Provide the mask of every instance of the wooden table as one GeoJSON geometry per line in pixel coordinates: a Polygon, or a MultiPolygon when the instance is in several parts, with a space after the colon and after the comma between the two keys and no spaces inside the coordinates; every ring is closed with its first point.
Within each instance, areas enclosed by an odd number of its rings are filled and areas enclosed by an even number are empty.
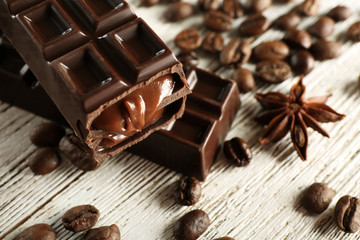
{"type": "MultiPolygon", "coordinates": [[[[53,173],[43,176],[34,176],[27,166],[27,157],[37,148],[29,142],[28,133],[36,125],[46,120],[0,101],[0,238],[12,239],[27,227],[37,223],[48,223],[54,228],[59,239],[81,239],[82,233],[74,234],[65,230],[61,224],[61,217],[67,209],[79,204],[92,204],[100,210],[101,216],[96,226],[109,225],[115,223],[119,226],[123,239],[172,239],[171,227],[174,221],[190,210],[200,208],[209,214],[212,223],[200,239],[210,239],[225,236],[241,239],[360,239],[360,234],[345,234],[334,225],[333,212],[337,200],[344,195],[360,196],[360,91],[356,83],[360,72],[360,44],[353,44],[344,40],[342,36],[350,24],[360,19],[360,0],[325,0],[321,8],[321,15],[341,3],[351,7],[355,13],[350,19],[336,24],[336,30],[331,39],[338,39],[343,43],[344,52],[338,59],[316,63],[316,67],[304,80],[308,96],[333,94],[327,103],[337,111],[348,115],[343,121],[321,125],[330,133],[330,140],[309,129],[308,161],[304,162],[300,160],[293,148],[289,134],[278,143],[261,146],[257,140],[264,132],[264,127],[253,121],[254,117],[262,110],[254,98],[254,92],[280,91],[286,94],[297,78],[290,79],[280,84],[274,85],[259,83],[257,89],[253,92],[241,95],[242,106],[226,139],[236,136],[244,138],[251,145],[254,155],[252,162],[246,167],[238,168],[227,162],[221,153],[212,169],[211,173],[203,184],[203,195],[198,203],[191,207],[179,206],[172,198],[174,184],[182,175],[136,156],[125,152],[105,162],[98,171],[84,172],[75,168],[66,159],[53,173]],[[299,205],[299,197],[304,189],[315,181],[327,183],[336,193],[328,209],[320,215],[311,215],[299,205]]],[[[138,0],[130,1],[138,15],[144,18],[149,24],[171,48],[178,52],[173,43],[174,36],[186,27],[194,26],[205,31],[201,26],[202,18],[200,14],[178,23],[167,23],[163,16],[167,4],[147,8],[139,6],[138,0]]],[[[295,3],[284,5],[276,5],[265,11],[265,15],[273,19],[288,11],[295,3]]],[[[265,40],[281,39],[283,35],[281,31],[270,30],[253,42],[253,46],[265,40]]],[[[218,64],[209,55],[201,53],[201,67],[211,69],[218,64]]],[[[305,28],[314,22],[318,17],[309,17],[301,23],[300,28],[305,28]]],[[[233,71],[224,69],[218,73],[228,78],[233,71]]],[[[237,36],[235,27],[233,32],[225,34],[226,39],[237,36]]],[[[238,26],[244,18],[234,21],[234,26],[238,26]]],[[[246,65],[250,69],[254,69],[254,65],[246,65]]]]}

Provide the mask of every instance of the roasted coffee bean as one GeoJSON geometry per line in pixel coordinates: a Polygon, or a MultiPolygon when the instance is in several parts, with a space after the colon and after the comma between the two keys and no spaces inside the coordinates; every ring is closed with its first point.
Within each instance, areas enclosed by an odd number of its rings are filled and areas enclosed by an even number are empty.
{"type": "Polygon", "coordinates": [[[360,87],[360,74],[357,81],[357,85],[359,89],[360,87]]]}
{"type": "Polygon", "coordinates": [[[200,9],[205,11],[218,10],[220,5],[219,0],[198,0],[198,6],[200,9]]]}
{"type": "Polygon", "coordinates": [[[335,192],[326,185],[327,184],[321,183],[313,183],[304,193],[301,200],[301,203],[304,208],[310,212],[319,214],[323,212],[327,209],[329,205],[332,200],[334,193],[335,192]]]}
{"type": "Polygon", "coordinates": [[[315,60],[311,53],[306,50],[300,50],[296,52],[290,57],[290,65],[294,73],[295,72],[297,74],[303,74],[305,75],[312,71],[315,66],[315,60]]]}
{"type": "Polygon", "coordinates": [[[360,201],[358,198],[349,196],[350,195],[345,195],[339,199],[335,207],[334,214],[335,221],[339,228],[344,231],[349,233],[353,233],[357,232],[360,228],[360,201]]]}
{"type": "Polygon", "coordinates": [[[194,53],[193,51],[191,52],[182,52],[180,53],[176,56],[178,60],[182,63],[183,67],[185,73],[189,71],[191,69],[195,67],[199,64],[199,60],[198,56],[195,51],[194,53]]]}
{"type": "Polygon", "coordinates": [[[310,48],[312,44],[312,40],[310,34],[305,31],[296,29],[288,29],[284,37],[284,41],[291,47],[296,48],[302,48],[306,49],[310,48]]]}
{"type": "Polygon", "coordinates": [[[243,16],[244,14],[244,12],[242,8],[239,0],[223,0],[223,11],[231,17],[234,18],[238,18],[243,16]]]}
{"type": "Polygon", "coordinates": [[[269,20],[264,16],[262,14],[258,13],[250,16],[245,21],[240,24],[239,29],[238,29],[241,36],[256,36],[261,34],[267,30],[269,28],[270,24],[269,20]]]}
{"type": "Polygon", "coordinates": [[[316,60],[323,60],[332,59],[336,58],[342,54],[342,48],[340,44],[334,41],[331,41],[321,40],[313,44],[310,50],[316,60]]]}
{"type": "Polygon", "coordinates": [[[245,166],[249,164],[252,158],[252,151],[250,147],[247,142],[240,138],[236,137],[235,137],[230,140],[225,142],[223,148],[224,153],[227,159],[232,162],[236,165],[240,167],[245,166]]]}
{"type": "Polygon", "coordinates": [[[157,4],[161,1],[159,0],[142,0],[141,3],[142,5],[147,6],[152,6],[157,4]]]}
{"type": "Polygon", "coordinates": [[[356,42],[360,42],[360,21],[353,23],[349,28],[347,32],[347,35],[350,40],[356,42]]]}
{"type": "Polygon", "coordinates": [[[199,180],[194,177],[188,177],[186,176],[181,178],[179,182],[177,184],[177,188],[175,192],[174,193],[174,198],[180,203],[184,205],[192,205],[196,203],[200,199],[202,192],[202,188],[199,180]]]}
{"type": "Polygon", "coordinates": [[[318,14],[321,3],[321,0],[304,0],[304,2],[299,5],[297,9],[300,13],[306,16],[313,16],[318,14]]]}
{"type": "Polygon", "coordinates": [[[91,153],[91,150],[77,137],[76,137],[74,133],[70,133],[62,138],[59,144],[59,149],[64,156],[71,161],[74,165],[80,169],[85,171],[89,171],[97,169],[101,164],[103,162],[99,162],[94,159],[91,153]]]}
{"type": "Polygon", "coordinates": [[[240,65],[248,61],[251,55],[252,50],[249,42],[245,40],[235,39],[233,39],[225,46],[220,54],[220,63],[225,66],[230,67],[235,67],[236,65],[240,65]]]}
{"type": "Polygon", "coordinates": [[[335,24],[334,20],[329,17],[325,16],[319,18],[313,25],[309,27],[308,32],[314,36],[320,38],[326,38],[332,34],[334,32],[335,24]]]}
{"type": "Polygon", "coordinates": [[[105,226],[97,228],[91,229],[85,234],[84,239],[85,240],[121,240],[120,231],[117,225],[113,224],[110,226],[105,226]]]}
{"type": "Polygon", "coordinates": [[[55,149],[51,147],[42,147],[44,148],[39,148],[37,149],[29,156],[28,161],[28,165],[34,174],[39,175],[44,175],[49,173],[56,169],[60,164],[61,160],[57,153],[55,149]]]}
{"type": "Polygon", "coordinates": [[[175,37],[175,45],[180,48],[186,51],[190,51],[188,52],[195,50],[200,47],[202,42],[202,38],[198,30],[197,30],[193,28],[189,28],[182,31],[175,37]]]}
{"type": "Polygon", "coordinates": [[[79,232],[87,230],[94,226],[98,219],[100,215],[100,213],[98,209],[91,205],[80,205],[74,207],[70,209],[63,215],[62,220],[63,225],[65,229],[75,232],[79,232]]]}
{"type": "Polygon", "coordinates": [[[42,123],[34,127],[29,134],[31,142],[35,145],[39,147],[50,146],[56,147],[59,143],[61,139],[65,134],[65,131],[63,127],[55,123],[49,122],[45,123],[42,123]]]}
{"type": "Polygon", "coordinates": [[[165,13],[165,17],[170,21],[174,21],[173,22],[177,21],[182,20],[194,14],[194,6],[189,3],[185,2],[175,2],[170,5],[165,13]]]}
{"type": "Polygon", "coordinates": [[[47,224],[37,224],[27,228],[16,237],[15,240],[56,240],[56,234],[53,228],[47,224]]]}
{"type": "Polygon", "coordinates": [[[246,11],[247,10],[253,12],[261,12],[265,10],[271,6],[272,2],[272,0],[247,0],[245,4],[246,11]]]}
{"type": "Polygon", "coordinates": [[[301,17],[297,14],[294,12],[290,12],[281,16],[277,19],[274,21],[273,26],[277,28],[282,30],[286,30],[297,27],[301,21],[301,17]]]}
{"type": "Polygon", "coordinates": [[[282,41],[270,41],[268,42],[263,42],[258,45],[254,48],[252,52],[252,56],[255,60],[259,61],[266,60],[282,60],[286,58],[289,54],[290,52],[290,48],[282,41]]]}
{"type": "Polygon", "coordinates": [[[204,19],[204,23],[205,27],[211,30],[219,32],[223,32],[231,30],[233,21],[231,17],[224,13],[220,11],[210,11],[206,13],[204,19]]]}
{"type": "Polygon", "coordinates": [[[268,60],[260,62],[256,65],[256,75],[263,80],[270,83],[277,83],[282,82],[286,80],[292,76],[292,72],[290,67],[287,63],[280,60],[268,60]]]}
{"type": "Polygon", "coordinates": [[[173,234],[176,240],[194,240],[198,239],[201,235],[203,233],[204,233],[210,224],[210,220],[207,214],[203,211],[199,209],[198,209],[190,212],[189,212],[176,221],[174,225],[173,226],[173,234]]]}
{"type": "Polygon", "coordinates": [[[208,32],[210,33],[207,33],[203,40],[202,45],[202,47],[203,49],[212,53],[216,53],[222,51],[222,50],[224,46],[224,39],[221,34],[213,32],[208,32]]]}
{"type": "Polygon", "coordinates": [[[253,75],[252,72],[246,69],[242,68],[238,68],[233,72],[232,77],[232,78],[237,84],[238,88],[241,93],[245,93],[251,91],[256,87],[256,83],[253,75]]]}
{"type": "Polygon", "coordinates": [[[339,5],[339,6],[336,7],[330,10],[327,15],[335,21],[341,21],[345,20],[351,16],[352,14],[352,10],[348,7],[339,5]]]}
{"type": "Polygon", "coordinates": [[[214,239],[215,240],[236,240],[234,238],[228,237],[223,237],[214,239]]]}

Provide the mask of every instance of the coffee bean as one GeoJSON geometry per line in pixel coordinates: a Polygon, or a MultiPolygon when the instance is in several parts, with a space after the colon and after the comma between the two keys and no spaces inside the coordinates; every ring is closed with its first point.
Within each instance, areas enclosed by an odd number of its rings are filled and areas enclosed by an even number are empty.
{"type": "Polygon", "coordinates": [[[219,0],[198,0],[198,6],[200,9],[205,11],[218,10],[220,5],[219,0]]]}
{"type": "Polygon", "coordinates": [[[356,42],[360,42],[360,21],[353,23],[349,28],[347,32],[347,35],[350,40],[356,42]]]}
{"type": "Polygon", "coordinates": [[[304,0],[304,2],[299,5],[297,9],[300,13],[306,16],[313,16],[318,14],[321,3],[321,0],[304,0]]]}
{"type": "Polygon", "coordinates": [[[56,240],[56,234],[52,227],[47,224],[37,224],[27,228],[16,237],[15,240],[56,240]]]}
{"type": "Polygon", "coordinates": [[[161,1],[159,0],[142,0],[141,3],[142,5],[147,6],[152,6],[157,4],[161,1]]]}
{"type": "Polygon", "coordinates": [[[74,165],[80,169],[85,171],[89,171],[97,169],[102,163],[95,160],[92,155],[91,151],[74,133],[70,133],[62,138],[59,144],[59,149],[64,156],[71,161],[74,165]]]}
{"type": "Polygon", "coordinates": [[[297,27],[301,21],[301,17],[297,14],[294,12],[290,12],[288,13],[283,15],[274,21],[273,26],[277,28],[282,30],[286,30],[297,27]]]}
{"type": "Polygon", "coordinates": [[[360,202],[358,198],[349,196],[350,195],[345,195],[339,199],[335,207],[334,214],[335,221],[339,228],[344,231],[349,233],[353,233],[357,232],[360,228],[360,202]]]}
{"type": "Polygon", "coordinates": [[[100,213],[98,209],[91,205],[80,205],[74,207],[70,209],[63,215],[62,220],[63,225],[65,229],[75,232],[79,232],[87,230],[94,226],[98,219],[100,215],[100,213]]]}
{"type": "Polygon", "coordinates": [[[236,240],[234,238],[228,237],[223,237],[214,239],[215,240],[236,240]]]}
{"type": "Polygon", "coordinates": [[[272,2],[272,0],[247,0],[245,4],[245,8],[249,11],[254,12],[261,12],[265,10],[271,6],[272,2]]]}
{"type": "Polygon", "coordinates": [[[348,7],[339,5],[329,11],[327,15],[335,21],[341,21],[345,20],[351,16],[352,14],[352,10],[348,7]]]}
{"type": "Polygon", "coordinates": [[[302,48],[306,49],[310,48],[312,44],[312,40],[310,34],[305,31],[296,29],[288,29],[284,37],[284,41],[291,47],[296,48],[302,48]]]}
{"type": "Polygon", "coordinates": [[[210,11],[206,13],[204,19],[204,23],[205,27],[211,30],[218,32],[223,32],[231,30],[232,26],[232,18],[226,14],[220,11],[210,11]]]}
{"type": "Polygon", "coordinates": [[[308,32],[314,36],[322,39],[326,38],[332,34],[334,32],[335,24],[334,20],[329,17],[325,16],[319,18],[313,25],[309,27],[308,32]]]}
{"type": "Polygon", "coordinates": [[[293,71],[298,74],[303,74],[305,75],[312,71],[315,66],[315,60],[311,53],[306,50],[300,50],[296,52],[290,57],[290,65],[293,71]]]}
{"type": "Polygon", "coordinates": [[[97,228],[91,229],[85,234],[84,239],[85,240],[121,240],[120,231],[117,225],[113,224],[110,226],[105,226],[97,228]]]}
{"type": "Polygon", "coordinates": [[[292,72],[290,67],[287,63],[280,60],[267,60],[265,61],[259,62],[256,66],[256,75],[261,79],[267,82],[272,83],[277,83],[282,82],[286,80],[292,76],[292,72]]]}
{"type": "Polygon", "coordinates": [[[263,42],[256,46],[253,50],[253,51],[252,55],[254,59],[259,61],[266,60],[282,60],[286,58],[289,54],[290,52],[290,48],[282,41],[270,41],[268,42],[263,42]]]}
{"type": "Polygon", "coordinates": [[[37,125],[31,130],[29,135],[30,137],[31,142],[35,145],[39,147],[50,146],[56,147],[61,139],[65,134],[65,132],[64,128],[59,125],[55,123],[49,122],[45,123],[42,123],[38,125],[37,125]]]}
{"type": "Polygon", "coordinates": [[[202,43],[202,47],[203,49],[212,53],[216,53],[222,51],[222,50],[224,46],[224,39],[221,34],[213,32],[209,32],[204,38],[202,43]]]}
{"type": "Polygon", "coordinates": [[[312,53],[316,60],[325,60],[332,59],[336,58],[342,54],[342,49],[340,44],[334,41],[332,41],[320,40],[312,45],[310,52],[312,53]]]}
{"type": "Polygon", "coordinates": [[[360,87],[360,74],[357,81],[357,85],[359,89],[360,87]]]}
{"type": "Polygon", "coordinates": [[[34,151],[29,157],[28,160],[28,165],[34,174],[39,175],[44,175],[49,173],[56,169],[60,164],[61,160],[58,155],[55,149],[50,147],[42,147],[44,148],[39,148],[34,151]]]}
{"type": "Polygon", "coordinates": [[[248,61],[251,55],[252,50],[249,42],[245,40],[235,39],[233,39],[225,46],[220,54],[220,59],[219,59],[221,64],[228,67],[235,67],[236,65],[240,65],[248,61]]]}
{"type": "Polygon", "coordinates": [[[245,166],[249,164],[252,158],[252,152],[250,147],[247,142],[240,138],[236,137],[235,137],[230,140],[225,142],[223,148],[224,153],[226,157],[229,161],[231,161],[240,167],[245,166]]]}
{"type": "Polygon", "coordinates": [[[267,30],[269,28],[270,24],[269,20],[264,16],[262,14],[258,13],[250,16],[245,21],[240,24],[239,29],[238,29],[241,36],[256,36],[261,34],[267,30]]]}
{"type": "Polygon", "coordinates": [[[194,240],[198,239],[201,235],[203,233],[204,233],[210,224],[210,220],[207,214],[203,211],[199,209],[198,209],[190,212],[189,212],[176,221],[174,225],[173,226],[173,233],[176,240],[194,240]]]}
{"type": "Polygon", "coordinates": [[[237,84],[238,88],[241,93],[245,93],[251,91],[256,87],[256,83],[253,75],[252,72],[246,69],[242,68],[238,68],[233,72],[232,77],[232,78],[237,84]]]}
{"type": "Polygon", "coordinates": [[[176,56],[178,60],[182,63],[185,74],[187,75],[187,74],[191,69],[195,67],[199,64],[199,60],[198,56],[195,51],[194,53],[193,51],[191,52],[190,52],[185,51],[181,52],[176,56]]]}
{"type": "Polygon", "coordinates": [[[200,46],[202,42],[202,38],[198,30],[191,28],[190,29],[186,29],[180,32],[175,38],[175,45],[180,48],[186,51],[190,51],[188,52],[195,50],[200,47],[200,46]]]}
{"type": "Polygon", "coordinates": [[[202,192],[202,188],[199,180],[194,177],[188,177],[186,176],[181,178],[179,182],[177,184],[177,188],[174,194],[175,199],[180,203],[184,205],[192,205],[196,203],[200,199],[202,192]]]}
{"type": "Polygon", "coordinates": [[[304,208],[310,212],[314,213],[318,213],[318,214],[323,212],[327,209],[329,205],[332,200],[334,194],[333,190],[329,188],[326,184],[322,183],[313,183],[304,193],[301,200],[301,203],[304,208]]]}
{"type": "Polygon", "coordinates": [[[173,22],[177,21],[182,20],[194,14],[194,6],[189,3],[185,2],[175,2],[170,5],[165,13],[165,19],[166,17],[169,21],[173,21],[173,22]]]}
{"type": "Polygon", "coordinates": [[[223,0],[223,11],[231,17],[234,18],[238,18],[243,16],[244,14],[244,12],[239,1],[240,0],[223,0]]]}

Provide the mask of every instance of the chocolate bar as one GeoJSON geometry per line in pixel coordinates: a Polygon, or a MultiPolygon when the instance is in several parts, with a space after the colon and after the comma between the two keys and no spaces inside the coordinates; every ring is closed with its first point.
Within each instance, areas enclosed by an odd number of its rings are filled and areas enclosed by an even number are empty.
{"type": "MultiPolygon", "coordinates": [[[[219,147],[222,143],[240,105],[239,93],[235,82],[231,80],[221,78],[215,74],[199,69],[192,69],[188,76],[188,81],[193,92],[188,96],[184,115],[166,128],[153,133],[147,138],[127,150],[153,161],[187,175],[195,176],[201,180],[205,180],[216,157],[219,147]]],[[[0,41],[0,52],[1,56],[0,67],[0,100],[7,101],[15,105],[55,121],[60,122],[64,122],[64,120],[42,88],[40,84],[36,84],[36,80],[13,48],[5,41],[0,41]],[[22,73],[19,73],[21,68],[26,70],[22,73]],[[32,76],[29,81],[28,76],[32,76]]]]}
{"type": "Polygon", "coordinates": [[[24,60],[75,132],[92,150],[95,158],[101,161],[123,150],[148,136],[151,133],[161,128],[182,115],[184,109],[185,97],[190,91],[180,64],[169,49],[143,20],[136,15],[125,0],[2,0],[0,4],[0,27],[9,39],[11,43],[24,60]]]}

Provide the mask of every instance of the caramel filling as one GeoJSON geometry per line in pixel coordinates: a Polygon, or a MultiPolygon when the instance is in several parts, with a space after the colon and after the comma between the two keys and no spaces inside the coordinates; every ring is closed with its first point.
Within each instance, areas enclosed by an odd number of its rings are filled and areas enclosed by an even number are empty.
{"type": "Polygon", "coordinates": [[[93,121],[93,127],[100,130],[104,130],[103,138],[99,145],[97,150],[100,151],[110,148],[121,142],[154,123],[161,118],[164,112],[164,108],[158,109],[164,99],[172,94],[175,84],[172,75],[168,74],[158,78],[147,86],[134,91],[123,99],[107,108],[93,121]]]}

